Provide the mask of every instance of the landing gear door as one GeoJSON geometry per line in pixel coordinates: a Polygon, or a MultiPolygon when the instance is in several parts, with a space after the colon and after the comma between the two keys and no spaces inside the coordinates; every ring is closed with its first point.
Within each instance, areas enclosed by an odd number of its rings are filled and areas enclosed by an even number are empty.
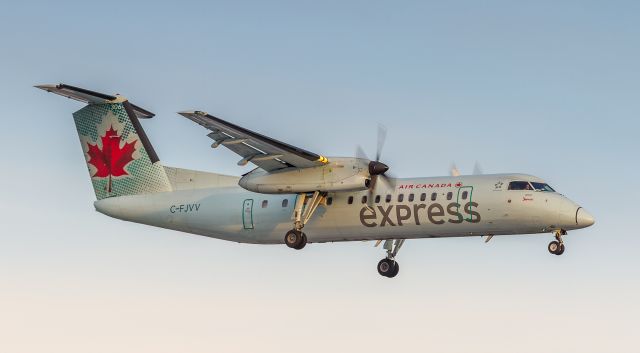
{"type": "Polygon", "coordinates": [[[243,223],[243,228],[246,230],[254,229],[252,212],[254,200],[252,199],[246,199],[243,203],[242,217],[243,223]]]}

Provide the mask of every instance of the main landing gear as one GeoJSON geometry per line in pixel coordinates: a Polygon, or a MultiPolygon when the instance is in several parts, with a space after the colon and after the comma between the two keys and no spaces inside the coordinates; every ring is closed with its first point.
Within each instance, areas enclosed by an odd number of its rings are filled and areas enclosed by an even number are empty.
{"type": "MultiPolygon", "coordinates": [[[[394,277],[398,274],[399,270],[399,266],[395,259],[396,255],[406,239],[397,239],[395,240],[386,240],[383,247],[387,250],[387,257],[379,262],[377,266],[378,273],[383,276],[390,278],[394,277]]],[[[379,245],[380,241],[375,245],[379,245]]]]}
{"type": "Polygon", "coordinates": [[[298,195],[294,209],[293,215],[294,223],[294,228],[286,233],[284,240],[285,244],[289,247],[298,250],[300,250],[305,247],[307,240],[306,234],[302,232],[302,229],[311,218],[319,205],[325,202],[326,198],[326,193],[315,191],[305,206],[305,202],[308,197],[306,193],[302,193],[298,195]]]}
{"type": "Polygon", "coordinates": [[[557,230],[554,232],[556,240],[549,243],[548,247],[548,251],[552,254],[558,255],[562,255],[564,253],[565,247],[564,242],[563,244],[562,236],[567,234],[566,230],[560,229],[562,230],[557,230]]]}

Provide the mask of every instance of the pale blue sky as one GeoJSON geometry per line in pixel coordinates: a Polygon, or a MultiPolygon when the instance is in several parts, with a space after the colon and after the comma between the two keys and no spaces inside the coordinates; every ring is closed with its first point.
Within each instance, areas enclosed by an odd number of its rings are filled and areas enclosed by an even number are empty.
{"type": "Polygon", "coordinates": [[[638,352],[640,268],[635,205],[640,194],[633,183],[640,171],[637,161],[640,102],[640,3],[633,1],[459,1],[447,2],[331,1],[125,2],[23,1],[3,5],[0,14],[0,117],[3,126],[0,219],[0,352],[300,352],[354,351],[457,352],[638,352]],[[390,130],[383,158],[399,177],[445,175],[452,160],[467,174],[479,160],[485,172],[523,172],[538,175],[596,215],[596,226],[567,235],[567,251],[561,258],[546,253],[551,235],[497,237],[486,245],[478,238],[407,241],[398,258],[403,269],[395,280],[382,279],[374,269],[384,252],[368,243],[312,244],[299,253],[282,246],[243,245],[116,221],[93,211],[93,195],[70,114],[82,105],[32,88],[33,84],[61,82],[125,96],[158,115],[143,125],[164,164],[238,175],[248,170],[235,165],[238,157],[224,150],[211,150],[204,130],[174,113],[186,109],[202,109],[238,124],[324,155],[353,155],[359,143],[372,155],[378,121],[390,130]]]}

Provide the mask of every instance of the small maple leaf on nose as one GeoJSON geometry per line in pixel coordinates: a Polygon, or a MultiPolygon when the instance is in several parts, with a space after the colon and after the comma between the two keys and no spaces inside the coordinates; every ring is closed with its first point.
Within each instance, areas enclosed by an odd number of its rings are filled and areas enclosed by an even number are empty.
{"type": "Polygon", "coordinates": [[[130,162],[134,160],[133,155],[135,151],[135,145],[136,141],[129,142],[120,147],[121,138],[112,125],[101,138],[102,144],[102,149],[96,144],[87,143],[88,147],[88,153],[89,158],[88,163],[94,166],[96,170],[92,177],[101,178],[109,178],[107,190],[111,194],[112,184],[112,177],[118,177],[130,174],[124,169],[130,162]]]}

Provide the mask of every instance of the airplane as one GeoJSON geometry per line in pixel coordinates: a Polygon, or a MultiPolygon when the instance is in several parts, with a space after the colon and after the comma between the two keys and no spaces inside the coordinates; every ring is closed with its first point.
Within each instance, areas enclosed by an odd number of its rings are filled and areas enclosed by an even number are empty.
{"type": "Polygon", "coordinates": [[[569,231],[594,225],[594,217],[582,207],[556,191],[541,178],[525,174],[497,174],[459,175],[456,169],[450,176],[407,178],[394,178],[387,174],[389,167],[379,160],[384,138],[379,138],[376,159],[369,160],[360,149],[355,157],[326,157],[249,130],[202,111],[186,111],[178,113],[205,128],[214,148],[222,146],[241,156],[238,166],[252,164],[256,167],[239,177],[173,167],[163,166],[142,127],[140,120],[154,117],[153,113],[132,103],[125,96],[105,94],[61,83],[34,86],[40,89],[85,103],[73,116],[96,197],[94,206],[97,211],[113,218],[240,243],[265,244],[283,244],[300,251],[306,244],[348,241],[376,241],[376,246],[384,242],[385,257],[377,265],[378,274],[391,279],[399,273],[398,252],[407,239],[482,236],[488,241],[495,235],[551,233],[556,238],[547,245],[550,254],[561,255],[566,249],[562,238],[569,231]]]}

